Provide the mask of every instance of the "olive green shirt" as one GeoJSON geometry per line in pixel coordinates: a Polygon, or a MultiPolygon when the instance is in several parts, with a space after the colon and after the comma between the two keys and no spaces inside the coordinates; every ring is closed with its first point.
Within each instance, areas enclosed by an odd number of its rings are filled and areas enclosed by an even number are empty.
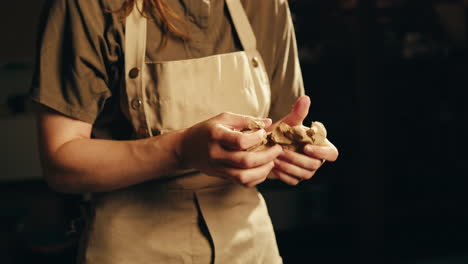
{"type": "MultiPolygon", "coordinates": [[[[37,62],[31,93],[33,100],[67,116],[94,124],[93,137],[101,138],[128,139],[132,133],[129,121],[125,119],[120,108],[120,95],[124,86],[125,19],[121,18],[117,12],[111,12],[119,9],[123,0],[51,0],[46,6],[40,33],[37,62]]],[[[182,22],[175,21],[177,27],[190,36],[188,41],[168,36],[166,45],[163,45],[163,33],[156,19],[152,18],[148,20],[146,57],[148,61],[165,61],[197,58],[242,50],[224,0],[166,0],[172,10],[178,14],[182,22]]],[[[242,2],[257,39],[257,48],[262,55],[271,84],[272,98],[271,117],[277,119],[288,113],[296,98],[304,93],[293,25],[288,5],[286,0],[243,0],[242,2]]]]}

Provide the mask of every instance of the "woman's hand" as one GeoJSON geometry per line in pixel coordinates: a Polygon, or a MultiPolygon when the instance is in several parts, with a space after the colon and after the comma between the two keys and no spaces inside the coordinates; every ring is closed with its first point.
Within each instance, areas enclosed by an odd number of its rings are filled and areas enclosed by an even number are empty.
{"type": "Polygon", "coordinates": [[[191,169],[196,169],[210,175],[231,179],[248,187],[252,187],[264,181],[274,166],[274,160],[283,152],[281,147],[277,146],[258,152],[249,152],[245,150],[253,146],[260,144],[266,135],[266,131],[262,129],[254,133],[246,134],[238,132],[247,127],[250,120],[263,121],[268,128],[271,124],[271,119],[256,119],[252,117],[228,113],[223,113],[205,121],[197,124],[185,130],[183,133],[181,142],[176,151],[180,159],[186,168],[191,169]]]}
{"type": "MultiPolygon", "coordinates": [[[[325,144],[320,146],[307,144],[304,148],[302,154],[287,150],[283,151],[274,162],[275,165],[272,171],[276,176],[277,178],[290,185],[297,185],[300,181],[310,179],[323,164],[326,160],[332,162],[336,160],[338,156],[338,150],[332,143],[327,140],[325,144]]],[[[280,121],[271,126],[273,128],[277,126],[280,122],[284,122],[291,126],[301,125],[303,121],[307,116],[310,105],[310,98],[307,96],[303,96],[297,100],[289,114],[280,121]]]]}
{"type": "Polygon", "coordinates": [[[304,154],[300,154],[292,151],[286,150],[274,161],[275,165],[273,172],[279,179],[288,184],[292,185],[296,185],[301,181],[310,179],[323,164],[326,160],[332,162],[336,160],[338,156],[338,152],[335,146],[327,140],[324,146],[311,145],[309,144],[305,146],[303,150],[304,154]]]}

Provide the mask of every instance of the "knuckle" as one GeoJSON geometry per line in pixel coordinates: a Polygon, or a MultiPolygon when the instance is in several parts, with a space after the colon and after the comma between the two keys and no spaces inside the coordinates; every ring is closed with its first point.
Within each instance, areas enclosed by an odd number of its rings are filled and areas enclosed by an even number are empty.
{"type": "Polygon", "coordinates": [[[235,143],[236,147],[238,147],[240,149],[247,149],[249,147],[248,144],[247,140],[245,136],[241,134],[242,135],[240,135],[236,138],[235,143]]]}
{"type": "Polygon", "coordinates": [[[275,166],[275,163],[272,161],[271,160],[268,164],[267,169],[268,172],[272,170],[275,166]]]}
{"type": "Polygon", "coordinates": [[[241,176],[240,172],[236,171],[230,171],[229,174],[234,180],[239,181],[240,176],[241,176]]]}
{"type": "Polygon", "coordinates": [[[266,180],[266,177],[265,177],[263,178],[262,178],[259,180],[249,185],[251,185],[251,187],[254,187],[262,183],[266,180]]]}
{"type": "Polygon", "coordinates": [[[221,113],[217,116],[221,119],[226,119],[229,115],[227,112],[223,112],[221,113]]]}
{"type": "Polygon", "coordinates": [[[251,188],[255,187],[258,183],[252,182],[254,183],[249,183],[245,185],[246,187],[251,188]]]}
{"type": "Polygon", "coordinates": [[[251,165],[253,165],[249,155],[243,155],[240,159],[240,166],[242,166],[244,168],[249,168],[253,166],[251,165]]]}
{"type": "Polygon", "coordinates": [[[247,174],[245,173],[241,173],[238,178],[238,180],[241,184],[245,185],[249,183],[249,178],[247,174]]]}
{"type": "Polygon", "coordinates": [[[208,155],[210,159],[217,159],[219,156],[219,150],[212,145],[213,146],[210,146],[208,151],[208,155]]]}
{"type": "Polygon", "coordinates": [[[218,125],[216,125],[212,126],[209,130],[208,135],[210,140],[213,141],[217,139],[219,135],[219,129],[220,129],[218,125]]]}
{"type": "Polygon", "coordinates": [[[276,159],[274,163],[274,166],[280,169],[284,169],[284,164],[282,160],[278,159],[276,159]]]}

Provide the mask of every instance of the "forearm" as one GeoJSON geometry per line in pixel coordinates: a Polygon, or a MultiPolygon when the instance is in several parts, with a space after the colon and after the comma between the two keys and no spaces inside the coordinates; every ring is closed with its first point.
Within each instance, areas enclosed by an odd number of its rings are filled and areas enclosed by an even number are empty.
{"type": "Polygon", "coordinates": [[[74,193],[89,192],[105,192],[130,186],[150,180],[168,177],[171,173],[182,168],[174,146],[178,146],[183,132],[177,131],[160,136],[146,139],[129,141],[120,141],[80,138],[69,141],[58,148],[43,164],[46,179],[51,186],[58,191],[74,193]]]}
{"type": "MultiPolygon", "coordinates": [[[[213,176],[231,179],[247,186],[254,186],[264,180],[273,167],[273,161],[282,151],[280,147],[275,147],[255,153],[248,152],[243,150],[259,144],[264,138],[265,130],[260,130],[254,133],[246,134],[237,131],[248,127],[253,118],[229,113],[223,113],[183,130],[174,131],[163,135],[146,139],[129,141],[118,141],[91,139],[92,124],[65,116],[47,108],[43,107],[38,109],[38,134],[41,157],[45,177],[50,186],[58,191],[72,193],[95,192],[105,192],[127,187],[147,181],[174,176],[180,170],[195,169],[213,176]]],[[[256,119],[265,123],[267,127],[271,125],[271,119],[256,119]]]]}

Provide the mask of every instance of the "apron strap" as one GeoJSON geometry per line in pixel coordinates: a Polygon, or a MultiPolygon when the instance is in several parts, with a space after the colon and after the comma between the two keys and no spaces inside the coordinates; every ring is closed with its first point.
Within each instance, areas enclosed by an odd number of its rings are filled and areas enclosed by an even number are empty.
{"type": "Polygon", "coordinates": [[[128,108],[132,123],[138,136],[152,136],[152,132],[145,116],[145,106],[146,96],[143,91],[144,75],[143,73],[146,53],[147,23],[147,19],[142,15],[143,9],[143,0],[136,0],[133,8],[130,14],[126,19],[125,28],[125,77],[128,108]]]}
{"type": "MultiPolygon", "coordinates": [[[[269,79],[267,74],[265,65],[261,55],[257,49],[256,42],[256,38],[244,8],[240,0],[225,0],[232,20],[235,28],[244,50],[248,57],[250,61],[249,65],[252,73],[256,75],[257,78],[253,78],[254,82],[257,87],[264,86],[268,87],[268,91],[270,88],[269,79]]],[[[257,0],[260,1],[265,1],[263,0],[257,0]]],[[[266,115],[268,114],[268,110],[266,115]]]]}
{"type": "Polygon", "coordinates": [[[238,36],[245,51],[251,51],[256,50],[256,38],[251,26],[246,13],[240,1],[241,0],[226,0],[226,3],[231,16],[231,18],[236,29],[238,36]]]}

